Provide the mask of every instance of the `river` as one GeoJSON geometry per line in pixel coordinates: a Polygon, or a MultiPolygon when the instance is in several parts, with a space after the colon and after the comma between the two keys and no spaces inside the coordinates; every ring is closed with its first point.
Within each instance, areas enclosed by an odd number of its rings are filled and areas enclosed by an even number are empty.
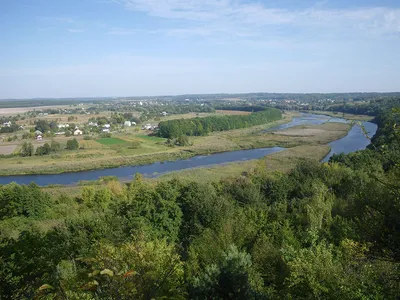
{"type": "MultiPolygon", "coordinates": [[[[266,148],[234,151],[214,154],[203,156],[196,156],[189,159],[163,162],[159,162],[141,166],[131,166],[98,170],[58,174],[32,175],[0,176],[0,184],[7,184],[13,182],[20,184],[27,184],[34,182],[40,186],[44,186],[53,184],[72,185],[77,184],[81,181],[97,180],[101,177],[108,176],[115,176],[122,180],[129,180],[133,178],[134,174],[138,173],[142,174],[146,177],[155,177],[170,172],[199,167],[205,167],[241,161],[257,159],[286,149],[278,147],[272,148],[266,148]]],[[[323,161],[328,161],[333,154],[342,152],[348,153],[363,149],[369,144],[369,141],[364,135],[359,126],[353,126],[348,135],[340,139],[330,143],[331,151],[323,161]]],[[[267,132],[285,129],[299,125],[320,124],[327,122],[347,122],[346,120],[322,115],[302,114],[301,116],[293,118],[291,122],[267,130],[267,132]]],[[[362,122],[363,127],[368,131],[370,136],[374,135],[377,129],[377,125],[369,122],[362,122]]]]}

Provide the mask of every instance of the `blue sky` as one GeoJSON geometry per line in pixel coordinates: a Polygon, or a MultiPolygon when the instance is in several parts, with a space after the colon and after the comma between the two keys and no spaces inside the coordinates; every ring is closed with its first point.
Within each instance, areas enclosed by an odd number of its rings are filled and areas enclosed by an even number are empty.
{"type": "Polygon", "coordinates": [[[313,92],[400,91],[400,0],[329,0],[325,1],[265,0],[20,0],[0,0],[0,98],[63,97],[130,96],[195,93],[280,92],[313,92]]]}

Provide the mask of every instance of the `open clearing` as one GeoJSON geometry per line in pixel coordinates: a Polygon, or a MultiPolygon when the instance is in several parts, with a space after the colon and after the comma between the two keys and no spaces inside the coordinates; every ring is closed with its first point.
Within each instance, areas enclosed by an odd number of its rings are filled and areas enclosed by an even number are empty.
{"type": "Polygon", "coordinates": [[[33,110],[40,111],[48,109],[67,108],[71,107],[68,105],[61,105],[59,106],[46,106],[32,107],[28,107],[8,108],[0,108],[0,116],[4,115],[13,115],[22,114],[33,110]]]}
{"type": "Polygon", "coordinates": [[[117,138],[103,138],[96,140],[99,143],[103,145],[123,145],[128,143],[127,141],[117,138]]]}
{"type": "Polygon", "coordinates": [[[247,115],[251,114],[251,112],[243,111],[227,110],[216,110],[216,112],[220,114],[231,115],[247,115]]]}
{"type": "Polygon", "coordinates": [[[134,136],[141,139],[149,140],[150,141],[161,142],[167,140],[164,138],[154,136],[138,134],[134,136]]]}
{"type": "Polygon", "coordinates": [[[293,129],[286,129],[288,130],[274,132],[274,134],[280,135],[293,136],[313,136],[324,133],[325,131],[321,129],[315,129],[309,128],[305,129],[299,128],[295,128],[293,129]]]}
{"type": "Polygon", "coordinates": [[[6,146],[0,146],[0,155],[7,155],[12,154],[17,147],[17,145],[8,145],[6,146]]]}

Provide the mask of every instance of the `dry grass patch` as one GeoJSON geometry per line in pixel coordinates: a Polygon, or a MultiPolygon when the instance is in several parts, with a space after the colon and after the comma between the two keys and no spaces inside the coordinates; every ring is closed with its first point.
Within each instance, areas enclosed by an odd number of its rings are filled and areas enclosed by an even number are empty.
{"type": "Polygon", "coordinates": [[[227,110],[216,110],[217,113],[227,115],[247,115],[251,114],[251,112],[243,111],[227,110]]]}
{"type": "Polygon", "coordinates": [[[0,155],[8,155],[13,153],[17,147],[17,145],[9,145],[3,146],[4,145],[0,146],[0,155]]]}
{"type": "Polygon", "coordinates": [[[308,128],[306,129],[296,128],[294,129],[290,129],[283,131],[278,131],[274,132],[274,134],[290,136],[313,136],[327,132],[321,129],[314,129],[308,128]]]}

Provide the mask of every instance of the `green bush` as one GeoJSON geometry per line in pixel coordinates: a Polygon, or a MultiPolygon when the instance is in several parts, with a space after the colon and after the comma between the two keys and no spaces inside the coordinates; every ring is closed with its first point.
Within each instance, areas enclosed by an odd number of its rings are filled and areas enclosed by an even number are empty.
{"type": "Polygon", "coordinates": [[[66,149],[71,150],[77,150],[79,147],[79,143],[75,138],[67,141],[66,149]]]}

